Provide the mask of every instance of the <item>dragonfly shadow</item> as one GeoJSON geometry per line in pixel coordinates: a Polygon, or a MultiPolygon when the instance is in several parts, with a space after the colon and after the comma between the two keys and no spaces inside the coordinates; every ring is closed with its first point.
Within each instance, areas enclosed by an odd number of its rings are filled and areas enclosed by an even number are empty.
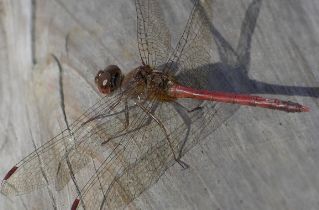
{"type": "Polygon", "coordinates": [[[201,71],[197,71],[204,77],[208,78],[208,86],[204,87],[207,88],[222,91],[230,91],[243,92],[251,94],[270,94],[277,95],[300,96],[308,96],[318,98],[319,96],[319,87],[310,87],[290,86],[271,84],[249,78],[248,74],[250,69],[250,51],[252,38],[262,4],[262,0],[253,0],[249,5],[242,23],[239,41],[236,49],[233,48],[222,35],[213,24],[210,24],[210,30],[213,35],[215,42],[217,46],[220,59],[220,62],[200,67],[201,71]],[[231,88],[222,81],[226,79],[231,84],[231,88]]]}

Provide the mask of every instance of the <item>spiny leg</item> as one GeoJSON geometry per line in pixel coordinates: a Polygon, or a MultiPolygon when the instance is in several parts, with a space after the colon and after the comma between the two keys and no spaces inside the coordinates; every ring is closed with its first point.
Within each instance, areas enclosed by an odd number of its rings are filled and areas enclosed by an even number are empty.
{"type": "Polygon", "coordinates": [[[185,163],[185,162],[181,160],[179,156],[176,155],[173,147],[172,144],[171,140],[166,128],[165,127],[161,121],[152,113],[148,110],[141,104],[139,102],[135,101],[138,106],[148,115],[160,126],[164,133],[167,141],[168,141],[169,146],[172,151],[175,161],[179,163],[180,164],[182,168],[186,169],[189,168],[189,165],[185,163]]]}
{"type": "MultiPolygon", "coordinates": [[[[109,138],[105,141],[101,143],[103,145],[109,142],[110,140],[118,138],[124,135],[127,135],[129,133],[135,132],[135,131],[140,129],[150,124],[152,120],[152,117],[148,115],[148,117],[146,121],[141,125],[136,128],[135,128],[131,130],[127,130],[127,132],[123,133],[119,133],[118,131],[118,135],[114,135],[109,138]]],[[[157,108],[158,107],[158,103],[156,103],[152,108],[150,112],[153,114],[157,108]]]]}
{"type": "Polygon", "coordinates": [[[186,144],[191,128],[191,120],[187,113],[189,113],[201,110],[203,109],[203,107],[199,105],[192,109],[189,109],[181,104],[175,101],[173,104],[173,106],[176,111],[182,119],[184,122],[187,128],[186,134],[184,139],[183,140],[178,153],[178,158],[180,159],[182,156],[183,150],[186,144]],[[182,109],[178,108],[181,107],[182,109]]]}
{"type": "MultiPolygon", "coordinates": [[[[125,131],[129,126],[129,110],[130,108],[128,106],[128,102],[129,101],[125,100],[125,106],[124,110],[123,110],[117,113],[120,113],[124,111],[125,119],[124,125],[122,129],[116,132],[118,134],[119,134],[125,131]]],[[[103,145],[109,142],[112,138],[112,137],[108,139],[107,140],[102,142],[101,145],[103,145]]]]}

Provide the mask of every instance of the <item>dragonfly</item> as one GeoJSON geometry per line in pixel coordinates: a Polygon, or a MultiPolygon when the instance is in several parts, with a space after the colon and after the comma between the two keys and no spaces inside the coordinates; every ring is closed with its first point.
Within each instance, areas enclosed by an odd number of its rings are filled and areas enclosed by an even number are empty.
{"type": "MultiPolygon", "coordinates": [[[[200,74],[211,62],[211,54],[210,49],[212,37],[209,27],[211,19],[211,1],[195,1],[184,30],[174,49],[171,45],[171,36],[159,4],[158,0],[135,0],[137,19],[137,44],[141,64],[125,75],[117,65],[102,66],[98,68],[93,63],[91,71],[98,71],[94,80],[98,90],[104,96],[88,109],[66,129],[49,141],[33,151],[13,167],[5,176],[1,184],[1,193],[5,195],[19,195],[39,189],[53,183],[58,191],[63,189],[76,175],[93,161],[100,163],[94,174],[80,190],[71,207],[72,210],[80,208],[87,209],[118,209],[126,206],[156,182],[171,165],[177,163],[184,168],[190,167],[182,159],[183,155],[206,135],[219,127],[237,110],[240,105],[289,112],[309,112],[309,107],[293,102],[240,93],[215,91],[207,88],[207,79],[200,74]]],[[[86,63],[89,52],[79,49],[86,41],[75,36],[69,40],[69,50],[86,63]]],[[[214,88],[214,83],[209,85],[214,88]]]]}

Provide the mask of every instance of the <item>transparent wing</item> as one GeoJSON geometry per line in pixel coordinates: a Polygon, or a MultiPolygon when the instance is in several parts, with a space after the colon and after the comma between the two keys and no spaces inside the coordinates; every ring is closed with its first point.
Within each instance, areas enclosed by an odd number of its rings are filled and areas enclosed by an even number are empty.
{"type": "MultiPolygon", "coordinates": [[[[127,205],[158,180],[168,167],[175,163],[174,156],[162,129],[154,120],[149,121],[149,116],[144,112],[140,111],[138,119],[134,119],[131,123],[140,125],[141,121],[143,125],[133,133],[128,133],[120,138],[114,140],[120,144],[114,149],[109,157],[107,157],[101,166],[81,191],[81,196],[76,199],[74,203],[86,209],[121,209],[127,205]]],[[[202,110],[189,113],[185,110],[182,114],[178,107],[170,103],[154,103],[150,102],[143,105],[150,110],[155,109],[154,114],[166,128],[172,142],[172,146],[177,154],[181,151],[182,156],[191,148],[221,125],[226,119],[230,117],[233,106],[228,106],[229,114],[224,113],[224,118],[217,118],[221,115],[216,115],[219,111],[225,111],[224,107],[220,110],[220,106],[212,104],[204,106],[202,110]]]]}
{"type": "Polygon", "coordinates": [[[170,72],[176,75],[182,71],[191,69],[195,70],[210,63],[211,62],[209,50],[210,50],[213,37],[211,33],[209,28],[212,17],[211,7],[212,1],[208,0],[204,1],[197,0],[195,3],[188,20],[183,33],[173,52],[168,59],[166,67],[164,71],[166,72],[170,72]]]}
{"type": "MultiPolygon", "coordinates": [[[[100,144],[105,141],[111,136],[119,133],[124,126],[125,122],[125,106],[122,101],[123,91],[110,97],[104,97],[80,116],[75,122],[70,125],[70,130],[65,130],[61,133],[37,149],[22,160],[14,167],[14,171],[9,172],[1,186],[1,193],[6,195],[19,194],[23,194],[29,192],[47,185],[48,181],[55,184],[57,189],[61,189],[70,179],[69,168],[67,167],[66,160],[71,163],[72,170],[75,174],[79,171],[93,159],[103,159],[103,149],[100,144]]],[[[134,117],[134,111],[132,111],[132,117],[134,117]]]]}
{"type": "MultiPolygon", "coordinates": [[[[115,195],[113,191],[109,192],[114,185],[118,186],[114,179],[120,174],[124,173],[128,168],[133,167],[136,163],[157,141],[165,136],[164,132],[148,114],[140,108],[137,115],[130,121],[130,125],[133,129],[128,130],[122,135],[113,138],[106,146],[109,147],[109,143],[117,144],[117,146],[113,148],[109,155],[102,164],[96,173],[81,191],[81,195],[77,198],[81,200],[80,204],[88,209],[97,209],[104,206],[108,206],[110,208],[117,208],[131,201],[134,197],[125,193],[129,193],[123,188],[121,193],[117,199],[110,202],[108,200],[109,198],[113,199],[115,195]]],[[[151,99],[144,102],[143,105],[149,112],[154,112],[159,104],[151,99]]]]}
{"type": "Polygon", "coordinates": [[[137,37],[139,53],[143,63],[155,67],[164,64],[167,60],[168,56],[171,51],[171,40],[169,31],[164,21],[164,17],[162,13],[161,8],[157,0],[136,0],[137,24],[137,37]]]}

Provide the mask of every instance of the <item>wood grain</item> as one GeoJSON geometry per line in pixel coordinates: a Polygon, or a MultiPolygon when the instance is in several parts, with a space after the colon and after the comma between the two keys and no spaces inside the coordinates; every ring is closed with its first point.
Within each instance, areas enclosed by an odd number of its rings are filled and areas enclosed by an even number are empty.
{"type": "MultiPolygon", "coordinates": [[[[313,209],[319,209],[319,152],[318,134],[319,122],[318,100],[319,94],[319,15],[319,3],[315,0],[296,1],[284,0],[279,1],[245,0],[240,1],[224,0],[214,0],[212,33],[217,44],[215,53],[217,62],[211,65],[218,72],[222,71],[234,80],[234,85],[240,91],[292,100],[309,106],[312,112],[300,114],[289,114],[255,108],[242,108],[234,114],[229,121],[194,148],[182,159],[190,165],[189,170],[182,170],[178,164],[171,167],[157,183],[132,203],[127,209],[313,209]],[[235,54],[239,58],[239,62],[234,61],[235,54]]],[[[33,143],[38,147],[65,127],[61,111],[58,79],[60,74],[57,65],[50,54],[56,55],[61,60],[64,70],[63,76],[66,110],[70,122],[100,97],[95,90],[92,76],[95,72],[84,67],[80,69],[66,59],[65,39],[68,33],[78,30],[85,30],[102,41],[107,61],[127,71],[139,64],[136,40],[135,8],[133,1],[117,0],[102,0],[84,1],[74,0],[36,1],[26,0],[22,1],[0,0],[0,7],[0,132],[0,172],[1,178],[16,163],[35,148],[33,143]]],[[[0,195],[0,209],[68,209],[76,195],[74,187],[71,183],[63,191],[57,192],[51,187],[23,196],[10,198],[0,195]]],[[[160,2],[165,10],[165,17],[176,41],[185,24],[192,5],[191,1],[177,0],[173,1],[165,0],[160,2]]],[[[213,72],[210,79],[214,81],[213,72]]]]}

